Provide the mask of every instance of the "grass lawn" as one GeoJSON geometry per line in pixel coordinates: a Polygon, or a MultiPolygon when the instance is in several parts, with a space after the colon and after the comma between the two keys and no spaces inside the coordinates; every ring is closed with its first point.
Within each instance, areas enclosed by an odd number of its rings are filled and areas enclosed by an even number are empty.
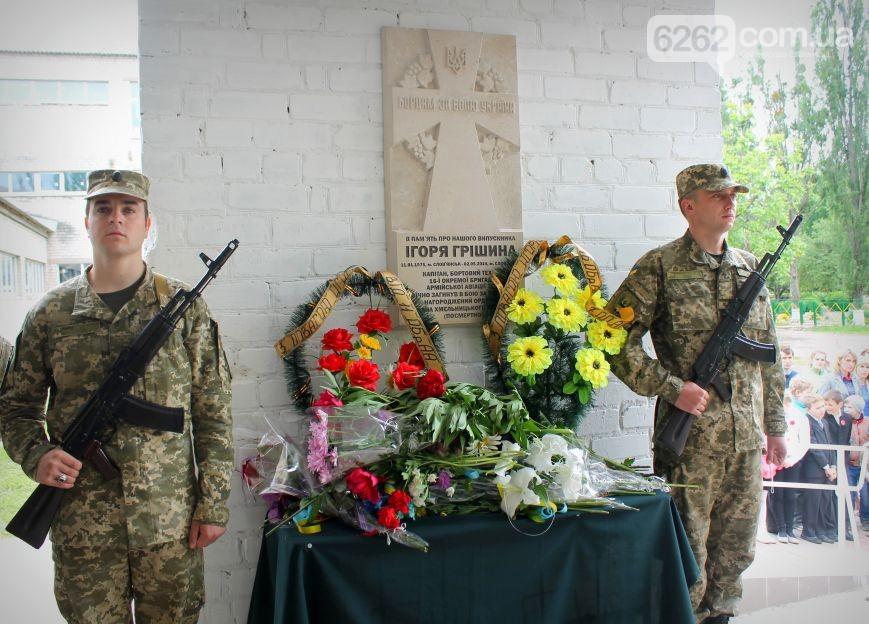
{"type": "Polygon", "coordinates": [[[0,538],[11,537],[4,528],[37,485],[26,476],[18,465],[11,461],[4,449],[0,445],[0,538]]]}
{"type": "Polygon", "coordinates": [[[811,328],[810,331],[818,333],[854,334],[863,335],[869,334],[869,326],[865,325],[861,326],[849,325],[844,326],[840,325],[834,325],[830,326],[822,326],[811,328]]]}

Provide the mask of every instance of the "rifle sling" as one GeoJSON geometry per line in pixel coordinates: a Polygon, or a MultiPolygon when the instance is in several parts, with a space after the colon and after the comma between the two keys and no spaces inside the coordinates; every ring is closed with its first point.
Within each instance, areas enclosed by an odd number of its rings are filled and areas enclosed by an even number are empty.
{"type": "Polygon", "coordinates": [[[167,407],[128,395],[126,395],[117,410],[116,415],[131,425],[176,433],[184,433],[184,409],[167,407]]]}

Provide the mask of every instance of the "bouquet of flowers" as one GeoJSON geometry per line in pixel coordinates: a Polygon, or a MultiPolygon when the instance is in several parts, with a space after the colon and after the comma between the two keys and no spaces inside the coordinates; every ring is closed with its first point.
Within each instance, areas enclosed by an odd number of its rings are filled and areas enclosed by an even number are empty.
{"type": "Polygon", "coordinates": [[[249,491],[262,497],[269,505],[267,519],[276,527],[292,521],[302,532],[319,532],[322,523],[329,517],[336,517],[367,535],[384,534],[387,539],[421,550],[428,550],[427,542],[406,529],[402,519],[414,517],[414,507],[407,492],[397,489],[384,479],[359,467],[352,468],[343,478],[335,479],[326,485],[319,483],[305,466],[304,455],[290,436],[272,431],[264,435],[257,446],[257,452],[242,461],[242,478],[249,491]]]}

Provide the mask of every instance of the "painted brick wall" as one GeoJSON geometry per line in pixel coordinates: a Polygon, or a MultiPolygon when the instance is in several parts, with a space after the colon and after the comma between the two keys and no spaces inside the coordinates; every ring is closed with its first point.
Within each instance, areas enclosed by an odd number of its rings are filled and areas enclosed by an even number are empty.
{"type": "MultiPolygon", "coordinates": [[[[281,335],[290,311],[312,289],[337,270],[355,262],[375,269],[385,265],[379,28],[383,26],[422,27],[514,34],[518,44],[525,237],[572,236],[596,257],[612,290],[643,252],[681,233],[684,225],[676,207],[672,182],[677,171],[691,163],[721,159],[718,77],[707,65],[652,63],[645,54],[645,23],[655,13],[711,13],[713,0],[437,0],[362,2],[348,1],[140,0],[140,37],[144,172],[152,178],[152,206],[160,229],[153,261],[157,268],[191,281],[201,274],[197,251],[215,251],[235,236],[243,246],[205,296],[220,323],[234,374],[234,415],[239,440],[264,427],[263,416],[289,424],[299,419],[288,403],[280,366],[270,346],[281,335]]],[[[209,622],[244,622],[259,548],[263,506],[247,502],[236,479],[228,534],[206,552],[208,602],[203,618],[209,622]]],[[[597,449],[614,457],[649,456],[650,403],[614,380],[581,428],[597,449]]],[[[446,330],[452,377],[483,382],[475,329],[446,330]]]]}

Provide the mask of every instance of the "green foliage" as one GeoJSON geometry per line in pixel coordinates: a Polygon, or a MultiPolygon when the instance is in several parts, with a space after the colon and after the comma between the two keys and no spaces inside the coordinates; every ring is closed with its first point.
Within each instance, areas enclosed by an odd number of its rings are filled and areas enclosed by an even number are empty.
{"type": "Polygon", "coordinates": [[[820,169],[822,173],[821,191],[830,215],[842,228],[851,260],[841,267],[847,286],[858,305],[862,305],[863,290],[867,280],[866,268],[869,257],[866,235],[869,216],[866,205],[867,181],[869,166],[867,133],[869,97],[866,90],[869,68],[867,56],[866,14],[862,0],[820,0],[812,11],[812,30],[816,40],[840,43],[818,47],[815,68],[819,93],[816,110],[821,119],[825,142],[820,169]],[[842,28],[850,32],[850,41],[844,40],[839,35],[842,28]]]}
{"type": "MultiPolygon", "coordinates": [[[[787,225],[799,210],[805,214],[812,199],[814,172],[806,163],[805,140],[795,134],[783,116],[787,101],[798,97],[796,89],[788,91],[782,82],[774,86],[765,78],[762,57],[749,70],[749,80],[734,80],[729,90],[723,90],[723,112],[724,156],[734,178],[750,187],[750,193],[739,197],[739,217],[729,238],[737,246],[752,252],[759,257],[777,247],[781,240],[775,225],[787,225]],[[761,139],[755,123],[754,104],[758,96],[772,113],[768,134],[761,139]]],[[[804,253],[807,244],[803,235],[794,238],[769,278],[767,286],[778,296],[799,288],[791,282],[791,264],[804,253]]]]}
{"type": "Polygon", "coordinates": [[[425,399],[407,414],[411,417],[416,417],[429,439],[423,442],[440,443],[447,448],[454,443],[462,449],[472,442],[494,435],[510,435],[516,442],[524,443],[527,431],[526,424],[530,417],[521,398],[515,392],[505,395],[498,395],[481,387],[465,383],[451,383],[442,397],[425,399]]]}
{"type": "Polygon", "coordinates": [[[798,211],[804,215],[805,222],[767,284],[778,298],[787,293],[793,301],[799,299],[801,286],[813,290],[847,290],[859,304],[867,277],[866,213],[867,157],[867,96],[865,92],[867,73],[865,15],[862,0],[819,0],[811,14],[815,41],[838,43],[814,47],[816,80],[809,82],[799,41],[794,49],[795,81],[789,86],[780,76],[766,77],[763,57],[758,55],[745,77],[733,81],[723,92],[722,110],[725,160],[736,179],[748,185],[752,190],[739,206],[740,216],[730,237],[735,244],[759,255],[778,244],[775,224],[788,222],[798,211]],[[770,114],[767,128],[756,128],[754,106],[760,106],[770,114]],[[840,36],[843,26],[851,31],[850,41],[840,36]]]}
{"type": "Polygon", "coordinates": [[[10,459],[4,449],[0,445],[0,538],[10,535],[3,529],[17,512],[37,485],[23,473],[20,467],[10,459]]]}

